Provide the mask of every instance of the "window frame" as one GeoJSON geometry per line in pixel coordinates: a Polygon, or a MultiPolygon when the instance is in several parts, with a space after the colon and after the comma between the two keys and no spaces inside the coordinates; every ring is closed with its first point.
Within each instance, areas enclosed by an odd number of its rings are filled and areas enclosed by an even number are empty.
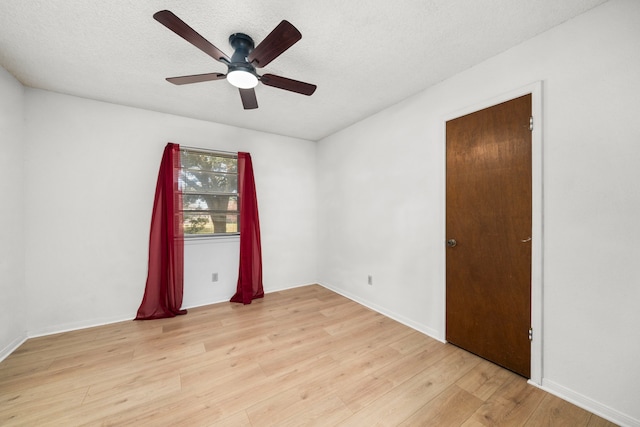
{"type": "Polygon", "coordinates": [[[238,156],[237,152],[229,152],[191,147],[180,146],[180,167],[179,172],[180,210],[181,222],[183,229],[183,235],[185,240],[198,239],[215,239],[237,237],[240,235],[240,215],[239,204],[237,164],[238,156]],[[206,215],[210,215],[210,221],[213,222],[213,214],[231,214],[236,216],[236,231],[230,232],[214,233],[188,233],[185,227],[185,219],[188,213],[201,213],[206,215]],[[187,191],[185,181],[185,171],[198,171],[203,174],[236,176],[236,184],[235,191],[187,191]],[[185,153],[213,157],[233,159],[236,163],[235,172],[228,172],[209,170],[184,168],[183,155],[185,153]],[[236,201],[237,205],[236,210],[204,209],[186,209],[184,200],[187,195],[204,195],[230,197],[236,197],[236,201]]]}

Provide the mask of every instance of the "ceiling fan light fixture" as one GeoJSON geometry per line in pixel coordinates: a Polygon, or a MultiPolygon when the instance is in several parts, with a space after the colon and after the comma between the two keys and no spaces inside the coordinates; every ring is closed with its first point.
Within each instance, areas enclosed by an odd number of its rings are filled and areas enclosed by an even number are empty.
{"type": "Polygon", "coordinates": [[[241,89],[250,89],[256,87],[258,83],[258,79],[257,76],[250,72],[241,69],[229,71],[227,75],[227,79],[231,85],[241,89]]]}

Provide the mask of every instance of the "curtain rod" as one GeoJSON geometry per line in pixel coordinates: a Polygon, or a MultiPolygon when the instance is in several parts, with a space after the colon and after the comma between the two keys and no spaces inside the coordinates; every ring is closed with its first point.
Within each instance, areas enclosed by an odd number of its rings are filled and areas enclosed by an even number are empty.
{"type": "Polygon", "coordinates": [[[196,151],[205,152],[215,154],[221,154],[236,155],[237,157],[238,152],[227,151],[221,150],[216,150],[199,147],[195,147],[183,145],[178,144],[181,150],[182,149],[186,149],[196,151]]]}

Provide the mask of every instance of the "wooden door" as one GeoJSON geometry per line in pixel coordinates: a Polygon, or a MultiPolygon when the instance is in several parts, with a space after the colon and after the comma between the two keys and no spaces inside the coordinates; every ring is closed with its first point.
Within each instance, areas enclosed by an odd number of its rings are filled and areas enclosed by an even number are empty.
{"type": "Polygon", "coordinates": [[[531,94],[446,122],[446,234],[447,238],[446,261],[446,337],[447,341],[528,378],[530,374],[531,276],[531,215],[532,209],[531,174],[531,132],[529,128],[531,113],[531,94]]]}

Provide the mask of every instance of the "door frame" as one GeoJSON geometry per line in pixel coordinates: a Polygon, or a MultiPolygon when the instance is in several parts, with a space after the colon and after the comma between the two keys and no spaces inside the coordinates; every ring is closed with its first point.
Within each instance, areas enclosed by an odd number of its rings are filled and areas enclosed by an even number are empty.
{"type": "MultiPolygon", "coordinates": [[[[543,165],[542,102],[542,81],[537,81],[456,111],[444,116],[441,124],[444,162],[443,175],[444,201],[446,197],[446,122],[460,117],[528,94],[532,94],[532,115],[534,124],[532,134],[532,211],[531,276],[531,326],[533,330],[533,339],[531,343],[531,377],[529,381],[538,386],[542,386],[543,368],[543,165]]],[[[446,231],[446,204],[443,200],[443,223],[442,250],[445,251],[446,231]]],[[[446,274],[442,286],[444,299],[442,324],[446,326],[446,274]]],[[[446,272],[446,253],[443,259],[446,272]]]]}

